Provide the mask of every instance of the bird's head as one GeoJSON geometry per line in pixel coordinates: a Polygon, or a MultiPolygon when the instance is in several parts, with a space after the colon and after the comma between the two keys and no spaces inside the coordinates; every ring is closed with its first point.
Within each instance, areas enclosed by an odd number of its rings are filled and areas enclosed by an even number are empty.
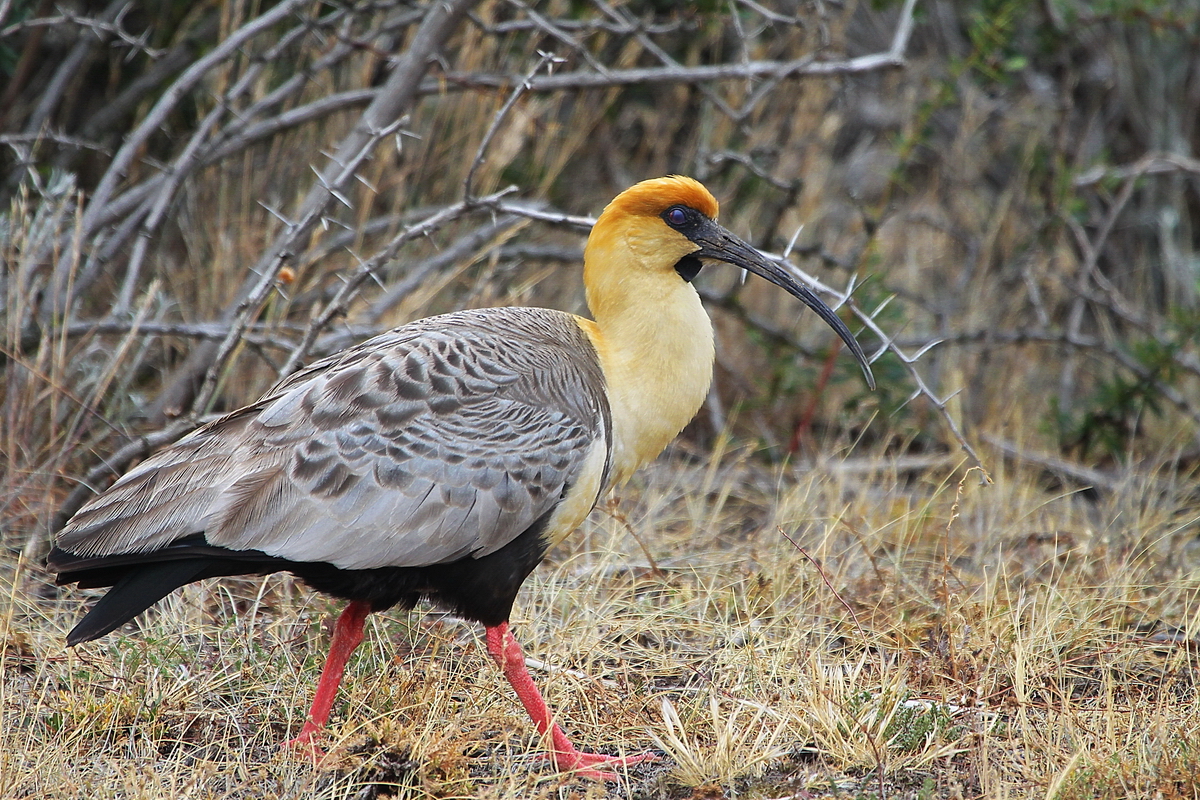
{"type": "Polygon", "coordinates": [[[695,293],[689,284],[706,264],[720,261],[758,274],[804,302],[837,332],[860,364],[870,388],[876,386],[866,356],[853,335],[837,315],[810,290],[796,281],[789,273],[717,223],[718,202],[699,181],[680,175],[642,181],[619,194],[602,212],[589,237],[585,255],[585,279],[589,306],[598,319],[606,315],[627,313],[626,303],[644,303],[648,294],[663,295],[682,290],[695,293]]]}

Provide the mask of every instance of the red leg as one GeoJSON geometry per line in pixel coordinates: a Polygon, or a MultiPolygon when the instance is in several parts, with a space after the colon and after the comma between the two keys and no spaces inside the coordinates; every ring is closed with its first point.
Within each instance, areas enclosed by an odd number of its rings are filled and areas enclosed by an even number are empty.
{"type": "Polygon", "coordinates": [[[523,650],[510,632],[507,621],[497,626],[486,628],[487,651],[500,667],[539,731],[544,737],[549,731],[551,739],[551,755],[560,771],[572,772],[585,777],[604,780],[618,780],[617,774],[596,770],[591,767],[602,765],[621,767],[656,758],[652,753],[623,757],[587,753],[577,750],[560,727],[553,720],[550,710],[527,670],[523,650]]]}
{"type": "Polygon", "coordinates": [[[349,657],[364,640],[363,628],[366,617],[370,612],[369,604],[355,600],[347,605],[336,622],[329,654],[321,676],[307,720],[298,736],[284,743],[284,746],[311,748],[314,758],[321,753],[313,741],[313,736],[321,732],[327,722],[349,657]]]}

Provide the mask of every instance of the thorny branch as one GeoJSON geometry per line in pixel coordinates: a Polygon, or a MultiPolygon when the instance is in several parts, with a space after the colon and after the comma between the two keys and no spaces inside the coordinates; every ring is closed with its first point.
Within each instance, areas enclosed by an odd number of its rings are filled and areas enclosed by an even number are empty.
{"type": "Polygon", "coordinates": [[[922,357],[940,342],[935,340],[910,355],[897,346],[893,337],[887,333],[876,323],[875,318],[886,305],[887,300],[870,313],[861,310],[852,300],[853,286],[848,287],[844,292],[837,291],[806,274],[782,256],[767,253],[766,255],[793,273],[795,277],[812,288],[834,298],[837,304],[833,306],[835,311],[843,305],[847,305],[858,320],[877,337],[881,344],[874,354],[867,359],[873,364],[886,352],[892,353],[904,366],[916,388],[907,402],[911,402],[919,397],[925,397],[938,413],[959,445],[972,461],[972,465],[981,469],[981,481],[988,483],[993,482],[977,452],[964,435],[960,425],[947,408],[947,404],[960,389],[944,397],[937,396],[928,385],[916,366],[922,357]]]}
{"type": "Polygon", "coordinates": [[[31,18],[8,26],[0,31],[0,39],[6,38],[27,30],[39,27],[52,27],[60,30],[65,25],[72,25],[92,31],[101,40],[114,36],[134,50],[144,53],[152,59],[157,59],[163,55],[163,51],[149,47],[147,43],[149,30],[137,36],[127,32],[122,23],[133,4],[128,0],[120,0],[110,21],[104,17],[93,18],[75,14],[60,6],[58,16],[31,18]]]}
{"type": "Polygon", "coordinates": [[[474,197],[474,179],[477,171],[484,162],[487,151],[494,137],[522,95],[529,87],[530,81],[545,67],[562,61],[551,53],[539,52],[539,59],[526,78],[511,93],[501,108],[493,117],[488,129],[484,135],[464,179],[462,193],[465,198],[470,199],[474,197]]]}
{"type": "MultiPolygon", "coordinates": [[[[656,67],[609,70],[605,73],[579,70],[532,78],[527,89],[532,92],[548,92],[570,90],[592,90],[634,85],[650,85],[668,83],[706,83],[720,81],[769,78],[778,79],[813,76],[848,75],[904,66],[903,60],[884,55],[832,61],[819,61],[809,55],[792,61],[757,61],[686,67],[656,67]]],[[[461,89],[510,89],[522,78],[506,75],[449,72],[445,77],[446,84],[461,89]]],[[[439,89],[432,81],[423,85],[423,91],[433,93],[439,89]]]]}
{"type": "MultiPolygon", "coordinates": [[[[411,45],[352,129],[342,140],[330,158],[331,164],[310,188],[300,207],[299,224],[290,226],[260,258],[252,274],[262,275],[269,269],[273,271],[294,252],[297,243],[310,233],[335,198],[349,207],[343,192],[355,172],[341,169],[343,165],[356,160],[368,142],[377,142],[376,133],[390,127],[415,101],[420,80],[428,70],[438,50],[453,32],[459,19],[477,0],[447,0],[429,6],[411,45]]],[[[156,403],[155,414],[191,403],[189,396],[196,374],[208,372],[215,354],[209,347],[199,347],[190,354],[188,362],[178,372],[156,403]]],[[[238,303],[258,289],[259,282],[248,278],[237,292],[238,303]]]]}
{"type": "MultiPolygon", "coordinates": [[[[273,46],[262,60],[251,65],[196,127],[189,140],[173,163],[165,171],[163,185],[157,190],[141,225],[126,270],[126,279],[118,295],[114,312],[122,315],[132,302],[143,260],[146,255],[148,243],[164,219],[169,207],[185,178],[195,170],[202,149],[222,118],[228,114],[233,103],[258,81],[264,69],[296,39],[308,32],[308,25],[299,25],[283,36],[278,44],[273,46]]],[[[342,14],[336,11],[329,16],[334,19],[342,14]]]]}
{"type": "Polygon", "coordinates": [[[262,15],[233,32],[213,50],[196,61],[167,90],[134,131],[127,138],[98,184],[82,222],[85,235],[95,230],[97,216],[109,201],[119,182],[127,176],[137,154],[149,137],[161,129],[168,113],[176,107],[181,99],[203,79],[214,66],[238,53],[241,48],[256,36],[299,11],[309,0],[284,0],[262,15]]]}
{"type": "Polygon", "coordinates": [[[368,277],[375,277],[381,266],[394,258],[401,247],[411,240],[431,234],[450,222],[480,208],[489,208],[498,200],[514,191],[517,187],[509,187],[491,195],[480,198],[469,197],[428,217],[420,222],[407,227],[395,236],[374,256],[361,264],[355,275],[346,281],[337,294],[314,320],[280,372],[281,378],[291,374],[298,368],[319,333],[323,331],[335,316],[344,313],[350,301],[368,277]]]}
{"type": "MultiPolygon", "coordinates": [[[[283,246],[278,248],[275,262],[261,272],[259,279],[234,314],[234,322],[225,339],[221,341],[215,356],[205,375],[204,381],[193,404],[193,414],[206,408],[216,390],[217,380],[251,320],[255,318],[275,285],[279,269],[289,258],[294,246],[305,233],[315,225],[319,216],[324,213],[324,207],[313,205],[306,216],[289,225],[283,246]]],[[[397,120],[386,127],[370,132],[370,136],[350,158],[339,165],[340,171],[330,177],[328,188],[331,195],[338,196],[338,187],[346,185],[357,172],[362,163],[374,152],[376,145],[399,129],[404,120],[397,120]]],[[[310,339],[307,335],[301,346],[295,351],[282,372],[284,376],[294,370],[295,363],[307,348],[310,339]]],[[[325,317],[313,330],[328,322],[325,317]]]]}

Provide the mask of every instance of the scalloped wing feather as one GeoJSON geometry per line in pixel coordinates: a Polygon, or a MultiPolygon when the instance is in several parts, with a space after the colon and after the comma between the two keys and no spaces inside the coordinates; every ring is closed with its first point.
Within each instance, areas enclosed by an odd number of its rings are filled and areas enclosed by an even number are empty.
{"type": "MultiPolygon", "coordinates": [[[[541,309],[487,309],[423,319],[314,364],[286,380],[260,402],[207,425],[142,463],[86,506],[63,528],[57,546],[80,557],[156,550],[188,535],[203,533],[211,544],[236,550],[254,550],[297,561],[325,561],[345,569],[426,565],[495,552],[556,506],[573,487],[592,492],[587,508],[606,484],[611,435],[603,377],[591,343],[570,314],[541,309]]],[[[575,527],[582,519],[562,519],[558,525],[575,527]]]]}

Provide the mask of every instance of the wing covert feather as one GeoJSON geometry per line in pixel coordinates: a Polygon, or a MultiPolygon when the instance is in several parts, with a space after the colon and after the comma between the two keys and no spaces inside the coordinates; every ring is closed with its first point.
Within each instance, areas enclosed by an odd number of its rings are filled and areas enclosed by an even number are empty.
{"type": "Polygon", "coordinates": [[[211,544],[237,550],[255,550],[298,561],[326,561],[345,569],[425,565],[496,552],[558,503],[603,448],[605,468],[599,487],[606,485],[610,422],[602,375],[592,345],[570,314],[542,309],[486,309],[424,319],[317,362],[280,383],[263,400],[200,429],[142,463],[82,509],[60,533],[58,547],[79,556],[96,556],[158,549],[188,535],[202,532],[211,544]]]}

